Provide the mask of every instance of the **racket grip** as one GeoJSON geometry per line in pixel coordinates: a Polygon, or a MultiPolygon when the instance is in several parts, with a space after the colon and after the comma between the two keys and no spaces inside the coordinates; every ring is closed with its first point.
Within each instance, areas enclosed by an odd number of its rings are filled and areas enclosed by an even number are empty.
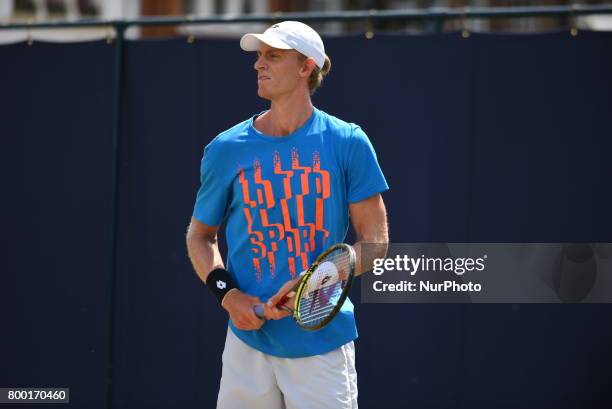
{"type": "Polygon", "coordinates": [[[253,307],[253,310],[256,316],[262,319],[266,318],[265,317],[264,312],[264,308],[263,304],[258,304],[253,307]]]}

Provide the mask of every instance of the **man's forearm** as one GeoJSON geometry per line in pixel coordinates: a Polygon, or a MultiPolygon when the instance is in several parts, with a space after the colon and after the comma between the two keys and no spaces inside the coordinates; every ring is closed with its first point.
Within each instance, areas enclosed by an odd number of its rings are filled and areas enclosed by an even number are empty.
{"type": "Polygon", "coordinates": [[[187,238],[187,245],[189,257],[196,273],[203,282],[206,283],[206,279],[210,271],[216,268],[224,268],[224,264],[219,250],[216,237],[213,239],[203,236],[198,236],[188,231],[187,238]]]}
{"type": "Polygon", "coordinates": [[[360,275],[369,270],[373,267],[374,258],[385,258],[389,240],[386,211],[384,203],[379,193],[361,201],[350,205],[349,209],[353,226],[357,237],[357,241],[353,246],[355,250],[357,259],[355,275],[360,275]]]}
{"type": "Polygon", "coordinates": [[[379,258],[384,258],[386,255],[388,247],[388,236],[386,230],[379,235],[365,238],[362,238],[353,245],[356,255],[356,264],[355,275],[358,276],[372,269],[373,265],[374,259],[379,258]]]}

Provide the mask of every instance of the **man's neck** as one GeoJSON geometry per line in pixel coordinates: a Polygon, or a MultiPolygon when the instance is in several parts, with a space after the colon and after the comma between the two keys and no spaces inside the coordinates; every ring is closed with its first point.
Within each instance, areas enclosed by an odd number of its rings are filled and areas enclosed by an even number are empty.
{"type": "Polygon", "coordinates": [[[267,135],[280,137],[289,135],[294,132],[307,122],[313,112],[313,106],[309,97],[305,99],[297,101],[272,101],[270,110],[256,119],[255,125],[257,129],[267,135]]]}

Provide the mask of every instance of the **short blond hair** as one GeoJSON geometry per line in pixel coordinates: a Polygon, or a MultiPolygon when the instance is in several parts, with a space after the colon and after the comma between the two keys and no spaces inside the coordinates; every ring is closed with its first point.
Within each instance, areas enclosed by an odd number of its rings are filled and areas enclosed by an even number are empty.
{"type": "MultiPolygon", "coordinates": [[[[323,79],[327,76],[331,69],[331,60],[326,54],[324,63],[322,68],[315,66],[308,80],[310,95],[313,95],[317,89],[322,85],[323,79]]],[[[303,62],[308,58],[304,55],[300,54],[303,62]]]]}

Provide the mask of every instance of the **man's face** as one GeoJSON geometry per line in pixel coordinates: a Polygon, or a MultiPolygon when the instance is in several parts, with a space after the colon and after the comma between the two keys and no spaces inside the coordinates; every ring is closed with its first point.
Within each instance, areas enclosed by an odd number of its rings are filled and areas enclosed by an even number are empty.
{"type": "Polygon", "coordinates": [[[285,50],[274,48],[262,43],[257,54],[257,60],[254,65],[258,78],[258,95],[263,98],[271,100],[283,95],[288,95],[295,91],[300,84],[300,79],[304,78],[305,73],[303,68],[305,59],[301,58],[299,53],[294,50],[285,50]]]}

